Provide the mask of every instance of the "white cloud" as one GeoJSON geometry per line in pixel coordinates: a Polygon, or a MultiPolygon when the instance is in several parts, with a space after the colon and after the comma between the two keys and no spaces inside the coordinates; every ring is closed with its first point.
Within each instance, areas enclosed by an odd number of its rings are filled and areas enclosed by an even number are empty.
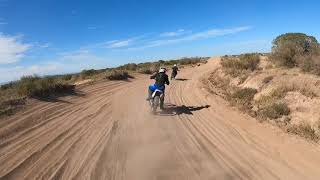
{"type": "Polygon", "coordinates": [[[108,43],[107,48],[111,49],[116,48],[120,48],[129,46],[132,41],[133,41],[132,39],[128,39],[128,40],[112,41],[109,45],[108,43]]]}
{"type": "Polygon", "coordinates": [[[26,52],[29,50],[30,50],[31,46],[30,44],[26,44],[21,42],[19,37],[15,36],[8,36],[2,35],[0,32],[0,64],[7,64],[14,63],[19,61],[24,57],[26,52]]]}
{"type": "Polygon", "coordinates": [[[93,54],[87,50],[78,50],[76,51],[72,51],[59,54],[57,58],[44,62],[36,64],[22,66],[18,66],[2,68],[0,67],[0,83],[2,83],[17,80],[23,76],[36,74],[41,76],[46,75],[53,75],[79,72],[84,69],[96,69],[106,67],[107,63],[112,64],[103,58],[97,56],[93,54]]]}
{"type": "Polygon", "coordinates": [[[145,45],[138,47],[128,48],[128,50],[137,50],[154,47],[162,46],[166,45],[175,44],[183,42],[199,40],[203,39],[207,39],[216,37],[234,34],[249,30],[252,28],[249,26],[243,26],[241,27],[232,28],[226,29],[212,29],[205,31],[196,33],[192,33],[182,37],[169,39],[163,39],[151,41],[147,42],[145,45]]]}
{"type": "Polygon", "coordinates": [[[86,63],[90,65],[90,63],[97,61],[102,61],[103,59],[98,57],[90,52],[90,51],[85,49],[81,49],[76,51],[66,52],[59,55],[61,55],[58,59],[58,61],[62,61],[68,63],[68,61],[71,62],[71,61],[79,63],[86,63]]]}
{"type": "Polygon", "coordinates": [[[186,33],[184,29],[179,29],[179,30],[171,32],[166,32],[159,35],[162,37],[173,37],[182,35],[186,33]]]}
{"type": "Polygon", "coordinates": [[[2,83],[17,80],[23,76],[29,75],[33,75],[35,74],[40,75],[53,74],[58,71],[61,66],[57,64],[42,64],[38,65],[22,66],[18,66],[7,68],[0,68],[0,75],[1,73],[0,79],[0,83],[2,83]]]}

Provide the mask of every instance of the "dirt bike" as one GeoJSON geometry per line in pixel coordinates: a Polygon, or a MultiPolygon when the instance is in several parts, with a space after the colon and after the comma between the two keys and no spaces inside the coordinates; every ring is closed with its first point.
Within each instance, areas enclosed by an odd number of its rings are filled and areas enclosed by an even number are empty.
{"type": "Polygon", "coordinates": [[[154,113],[155,114],[160,103],[160,100],[164,94],[162,93],[164,92],[158,89],[157,89],[153,92],[151,97],[152,97],[149,101],[152,113],[154,113]]]}
{"type": "Polygon", "coordinates": [[[171,75],[171,80],[176,78],[177,74],[176,72],[172,72],[171,75]]]}

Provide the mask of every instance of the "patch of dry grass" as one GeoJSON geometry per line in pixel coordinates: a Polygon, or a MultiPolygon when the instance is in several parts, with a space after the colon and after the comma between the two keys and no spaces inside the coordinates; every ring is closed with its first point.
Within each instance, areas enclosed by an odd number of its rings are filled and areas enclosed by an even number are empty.
{"type": "Polygon", "coordinates": [[[311,125],[306,123],[301,123],[303,124],[296,125],[292,125],[287,128],[287,132],[295,134],[306,138],[314,141],[318,141],[320,137],[319,136],[316,132],[316,131],[311,125]]]}
{"type": "Polygon", "coordinates": [[[111,80],[128,80],[130,78],[134,78],[133,76],[129,75],[130,74],[126,71],[113,70],[111,71],[110,71],[106,73],[106,77],[104,78],[111,80]]]}
{"type": "Polygon", "coordinates": [[[286,103],[285,103],[279,102],[281,103],[273,103],[264,107],[260,110],[260,113],[264,119],[266,118],[273,119],[277,119],[283,117],[281,116],[286,116],[290,114],[290,110],[286,103]]]}
{"type": "Polygon", "coordinates": [[[251,72],[257,69],[260,61],[260,58],[258,54],[254,53],[252,54],[245,54],[241,55],[238,57],[232,57],[226,56],[221,59],[221,65],[225,70],[225,71],[233,77],[236,77],[243,74],[251,72]]]}

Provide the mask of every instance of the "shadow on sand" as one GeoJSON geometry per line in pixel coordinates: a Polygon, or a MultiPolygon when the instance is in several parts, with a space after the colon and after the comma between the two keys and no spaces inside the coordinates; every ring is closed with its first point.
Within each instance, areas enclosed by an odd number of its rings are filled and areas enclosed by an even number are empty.
{"type": "Polygon", "coordinates": [[[63,92],[58,92],[52,95],[48,96],[33,96],[32,98],[42,101],[47,102],[56,102],[72,104],[70,102],[60,99],[60,98],[68,96],[84,97],[85,95],[85,93],[79,90],[77,90],[76,91],[75,86],[71,86],[67,88],[69,89],[64,89],[63,92]]]}
{"type": "Polygon", "coordinates": [[[179,81],[188,81],[190,79],[181,78],[177,78],[174,80],[179,81]]]}
{"type": "Polygon", "coordinates": [[[159,113],[159,115],[166,116],[171,116],[184,114],[193,115],[194,110],[195,111],[199,111],[203,109],[211,107],[209,106],[211,105],[199,106],[189,106],[181,105],[183,106],[178,106],[171,104],[166,104],[164,109],[163,111],[159,113]]]}

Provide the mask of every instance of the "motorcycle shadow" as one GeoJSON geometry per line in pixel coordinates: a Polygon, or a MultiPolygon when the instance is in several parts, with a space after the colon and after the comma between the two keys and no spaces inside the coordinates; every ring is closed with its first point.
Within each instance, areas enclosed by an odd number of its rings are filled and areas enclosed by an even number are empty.
{"type": "Polygon", "coordinates": [[[181,78],[177,78],[174,80],[179,81],[188,81],[190,79],[181,78]]]}
{"type": "Polygon", "coordinates": [[[211,107],[209,106],[211,105],[199,106],[189,106],[181,105],[183,106],[178,106],[171,104],[166,104],[164,110],[163,110],[158,114],[161,116],[172,116],[184,114],[191,115],[193,115],[193,112],[202,110],[203,109],[211,107]]]}

